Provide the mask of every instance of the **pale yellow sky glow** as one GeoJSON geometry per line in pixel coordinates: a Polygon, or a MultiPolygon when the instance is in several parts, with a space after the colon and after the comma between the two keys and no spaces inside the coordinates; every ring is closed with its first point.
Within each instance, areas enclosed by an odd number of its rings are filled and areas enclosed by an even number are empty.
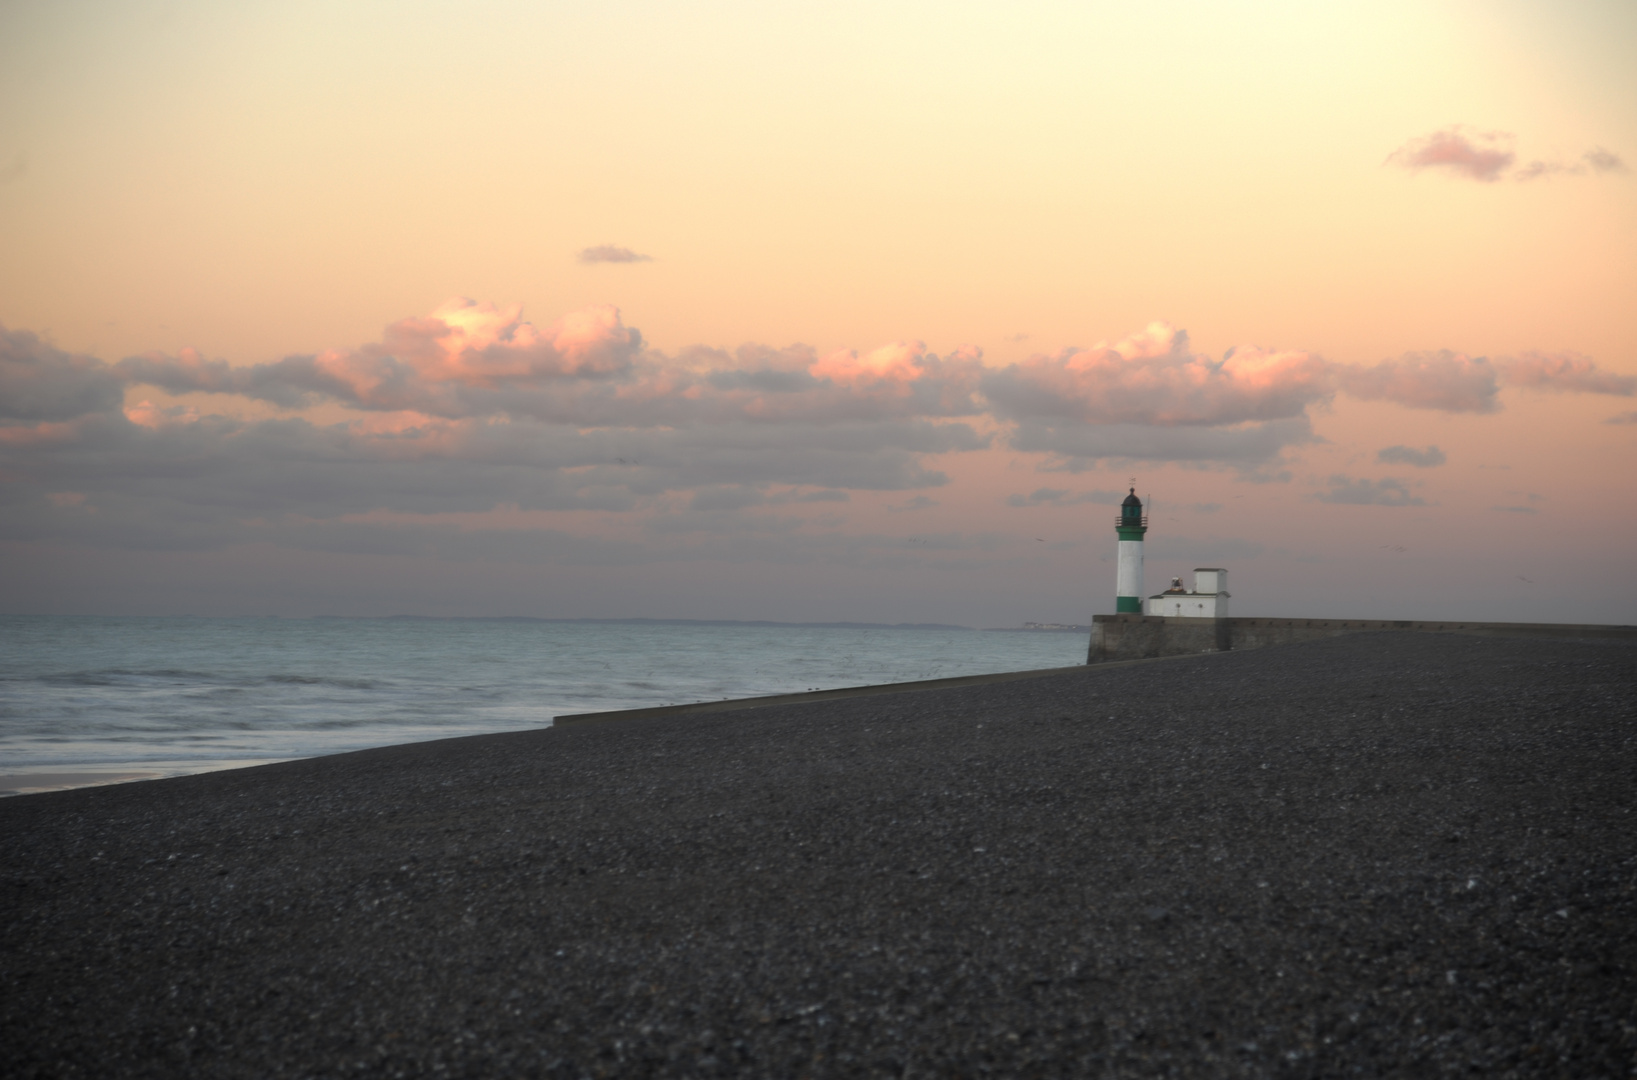
{"type": "Polygon", "coordinates": [[[1620,571],[1637,528],[1637,9],[1628,3],[604,4],[6,3],[0,9],[0,515],[2,610],[505,614],[941,621],[988,625],[1088,619],[1113,605],[1111,498],[1131,475],[1157,500],[1148,585],[1211,561],[1231,567],[1239,613],[1631,622],[1637,587],[1620,571]]]}

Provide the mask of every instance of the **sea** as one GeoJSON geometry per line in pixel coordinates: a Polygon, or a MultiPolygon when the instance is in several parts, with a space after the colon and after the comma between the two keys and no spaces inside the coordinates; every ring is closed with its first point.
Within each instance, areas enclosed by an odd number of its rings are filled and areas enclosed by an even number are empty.
{"type": "Polygon", "coordinates": [[[942,626],[523,619],[0,616],[0,790],[8,793],[200,772],[439,738],[546,727],[562,715],[1073,665],[1085,661],[1087,633],[979,630],[942,626]]]}

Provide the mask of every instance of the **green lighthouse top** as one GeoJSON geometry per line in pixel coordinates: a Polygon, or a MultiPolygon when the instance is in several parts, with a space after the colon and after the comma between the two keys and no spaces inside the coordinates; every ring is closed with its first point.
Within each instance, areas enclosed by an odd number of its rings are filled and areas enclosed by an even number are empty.
{"type": "Polygon", "coordinates": [[[1133,486],[1121,505],[1121,514],[1116,523],[1119,539],[1141,541],[1147,527],[1147,519],[1143,512],[1142,501],[1137,497],[1133,486]]]}

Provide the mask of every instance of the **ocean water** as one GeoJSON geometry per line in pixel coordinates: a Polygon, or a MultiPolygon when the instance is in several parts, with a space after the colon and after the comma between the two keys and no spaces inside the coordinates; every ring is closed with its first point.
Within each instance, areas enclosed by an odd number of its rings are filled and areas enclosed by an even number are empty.
{"type": "Polygon", "coordinates": [[[1085,661],[1086,636],[1075,633],[977,631],[945,628],[843,627],[755,624],[485,620],[0,616],[0,774],[140,772],[145,775],[170,775],[422,740],[547,726],[557,715],[1070,665],[1085,661]]]}

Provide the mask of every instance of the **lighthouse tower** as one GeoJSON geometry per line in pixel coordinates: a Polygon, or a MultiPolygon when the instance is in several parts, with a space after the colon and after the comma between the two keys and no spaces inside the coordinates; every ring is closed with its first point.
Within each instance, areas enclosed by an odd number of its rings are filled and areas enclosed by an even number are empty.
{"type": "Polygon", "coordinates": [[[1143,610],[1142,602],[1143,582],[1143,539],[1147,529],[1147,519],[1144,515],[1142,502],[1135,494],[1134,485],[1122,504],[1120,516],[1117,520],[1118,550],[1117,593],[1116,612],[1141,614],[1143,610]]]}

